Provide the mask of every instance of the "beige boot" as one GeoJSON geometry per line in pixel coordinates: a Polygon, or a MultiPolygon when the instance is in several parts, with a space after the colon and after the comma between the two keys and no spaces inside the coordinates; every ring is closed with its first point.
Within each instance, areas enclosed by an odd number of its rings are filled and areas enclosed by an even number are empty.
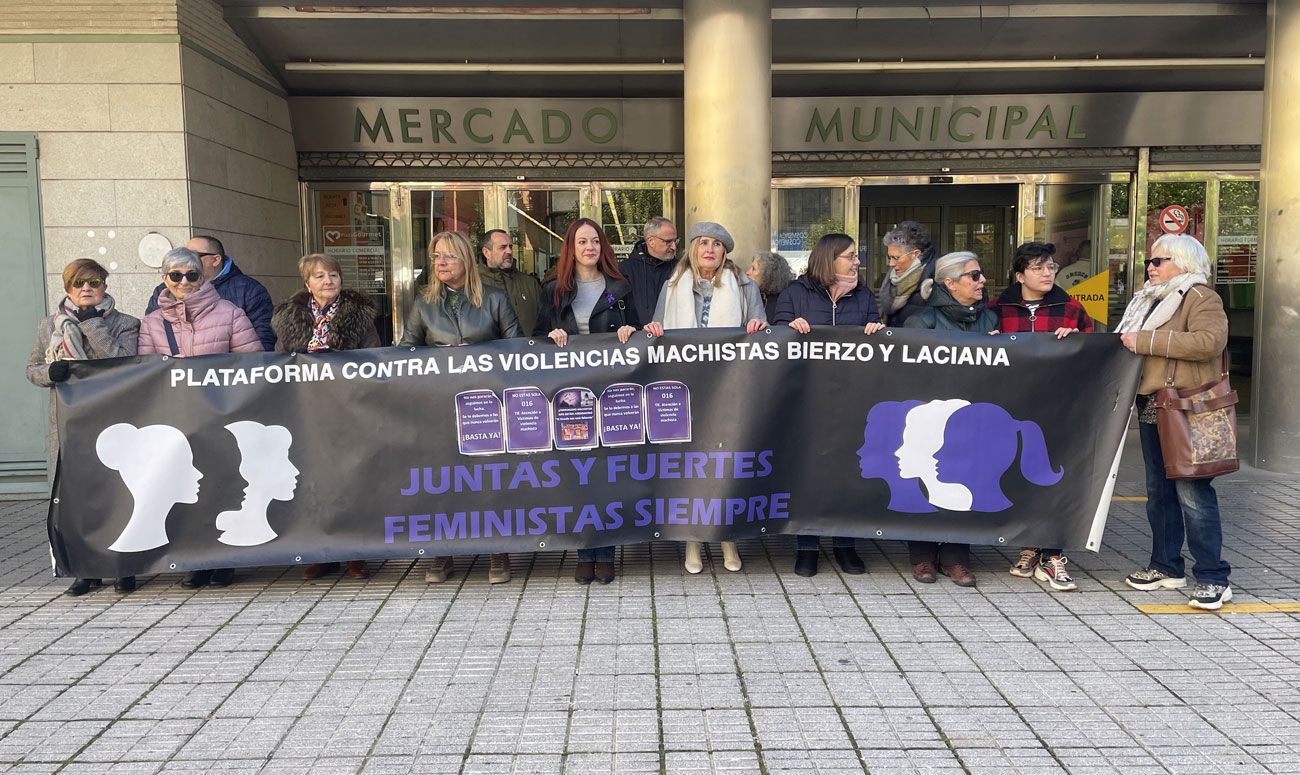
{"type": "Polygon", "coordinates": [[[729,571],[736,572],[742,569],[742,563],[738,551],[736,542],[723,541],[721,544],[724,561],[724,567],[729,571]]]}
{"type": "Polygon", "coordinates": [[[691,574],[699,574],[703,568],[701,551],[702,553],[701,542],[687,541],[685,549],[684,569],[691,574]]]}
{"type": "Polygon", "coordinates": [[[433,558],[426,569],[425,576],[426,583],[444,583],[454,570],[454,559],[450,556],[433,558]]]}

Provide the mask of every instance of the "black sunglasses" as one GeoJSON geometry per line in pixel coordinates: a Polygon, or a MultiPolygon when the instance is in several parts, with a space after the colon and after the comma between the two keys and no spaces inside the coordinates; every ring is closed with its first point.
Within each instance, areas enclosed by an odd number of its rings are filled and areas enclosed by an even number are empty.
{"type": "Polygon", "coordinates": [[[88,286],[92,288],[98,288],[105,283],[103,280],[96,278],[88,278],[75,280],[71,284],[73,288],[81,288],[84,286],[88,286]]]}
{"type": "Polygon", "coordinates": [[[963,273],[958,277],[969,277],[973,281],[979,281],[984,275],[981,269],[978,269],[963,273]]]}
{"type": "Polygon", "coordinates": [[[1154,266],[1158,268],[1165,262],[1172,262],[1174,259],[1168,256],[1161,256],[1159,257],[1153,257],[1144,261],[1144,265],[1149,267],[1154,266]]]}
{"type": "Polygon", "coordinates": [[[198,282],[203,275],[197,271],[182,272],[178,271],[170,271],[166,276],[174,283],[179,283],[183,280],[193,283],[198,282]]]}

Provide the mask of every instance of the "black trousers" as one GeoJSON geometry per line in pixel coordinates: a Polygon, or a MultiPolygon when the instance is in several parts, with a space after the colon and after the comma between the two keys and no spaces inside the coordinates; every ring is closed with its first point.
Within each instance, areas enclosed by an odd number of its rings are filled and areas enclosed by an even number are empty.
{"type": "Polygon", "coordinates": [[[970,544],[943,543],[916,541],[909,541],[908,545],[911,563],[915,564],[919,562],[927,561],[942,565],[970,565],[970,544]]]}

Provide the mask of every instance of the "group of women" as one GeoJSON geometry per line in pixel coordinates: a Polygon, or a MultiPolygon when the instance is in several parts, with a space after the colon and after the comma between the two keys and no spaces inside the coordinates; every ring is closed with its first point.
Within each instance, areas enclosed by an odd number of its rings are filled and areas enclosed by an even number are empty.
{"type": "MultiPolygon", "coordinates": [[[[889,325],[976,333],[1049,332],[1059,338],[1094,329],[1082,306],[1055,284],[1054,246],[1034,241],[1016,248],[1009,288],[989,302],[979,256],[965,251],[938,256],[924,225],[905,221],[883,236],[889,269],[877,293],[860,283],[858,250],[849,235],[828,233],[812,249],[806,271],[795,280],[780,254],[757,253],[745,272],[733,261],[734,239],[720,223],[700,222],[690,227],[685,254],[660,290],[652,321],[639,320],[627,281],[599,224],[580,218],[568,228],[554,274],[544,285],[535,336],[565,348],[574,336],[615,333],[622,343],[640,329],[656,337],[680,328],[744,328],[749,335],[780,324],[806,335],[819,326],[855,326],[869,337],[889,325]]],[[[1149,565],[1125,579],[1138,590],[1185,587],[1181,552],[1184,523],[1196,566],[1192,606],[1216,608],[1232,596],[1222,558],[1218,505],[1210,480],[1170,480],[1165,477],[1149,403],[1172,361],[1175,388],[1195,387],[1216,370],[1228,328],[1220,299],[1208,286],[1209,262],[1203,246],[1189,235],[1167,235],[1154,242],[1144,289],[1135,295],[1119,327],[1124,346],[1147,359],[1138,399],[1142,445],[1147,467],[1148,511],[1155,543],[1149,565]]],[[[166,255],[158,310],[139,321],[115,309],[104,268],[89,258],[73,261],[62,273],[66,295],[56,312],[40,322],[27,378],[45,388],[67,375],[67,360],[161,353],[182,357],[212,353],[260,351],[262,347],[246,315],[204,280],[199,255],[180,247],[166,255]]],[[[407,318],[400,345],[455,346],[525,335],[505,293],[482,283],[469,240],[461,232],[434,234],[429,247],[431,277],[407,318]]],[[[379,346],[374,307],[366,296],[343,288],[338,261],[315,253],[299,261],[304,289],[276,308],[273,323],[282,351],[315,352],[379,346]]],[[[943,574],[960,586],[975,586],[968,544],[913,541],[908,544],[914,579],[930,584],[943,574]]],[[[1024,547],[1010,573],[1043,581],[1058,590],[1075,589],[1060,548],[1024,547]]],[[[615,546],[579,550],[574,581],[608,583],[616,577],[615,546]]],[[[850,537],[832,537],[832,555],[843,573],[860,574],[866,569],[850,537]]],[[[794,570],[804,577],[818,573],[819,537],[799,535],[794,570]]],[[[229,568],[190,574],[186,586],[229,584],[229,568]]],[[[425,581],[443,582],[455,571],[451,556],[430,560],[425,581]]],[[[682,562],[688,574],[703,571],[704,546],[687,541],[682,562]]],[[[510,580],[509,555],[494,554],[489,565],[490,583],[510,580]]],[[[743,567],[735,542],[721,543],[722,566],[733,572],[743,567]]],[[[98,579],[77,579],[66,594],[81,595],[101,584],[98,579]]],[[[338,570],[338,564],[309,565],[304,576],[314,579],[338,570]]],[[[370,573],[363,560],[349,561],[347,575],[364,579],[370,573]]],[[[121,593],[135,589],[135,579],[122,577],[115,585],[121,593]]]]}

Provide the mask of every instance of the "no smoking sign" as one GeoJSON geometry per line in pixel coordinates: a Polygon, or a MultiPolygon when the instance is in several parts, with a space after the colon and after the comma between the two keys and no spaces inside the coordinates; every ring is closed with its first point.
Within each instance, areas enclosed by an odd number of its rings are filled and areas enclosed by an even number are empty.
{"type": "Polygon", "coordinates": [[[1159,221],[1161,229],[1168,234],[1180,234],[1186,231],[1190,223],[1190,215],[1187,209],[1180,205],[1169,205],[1160,212],[1159,221]]]}

